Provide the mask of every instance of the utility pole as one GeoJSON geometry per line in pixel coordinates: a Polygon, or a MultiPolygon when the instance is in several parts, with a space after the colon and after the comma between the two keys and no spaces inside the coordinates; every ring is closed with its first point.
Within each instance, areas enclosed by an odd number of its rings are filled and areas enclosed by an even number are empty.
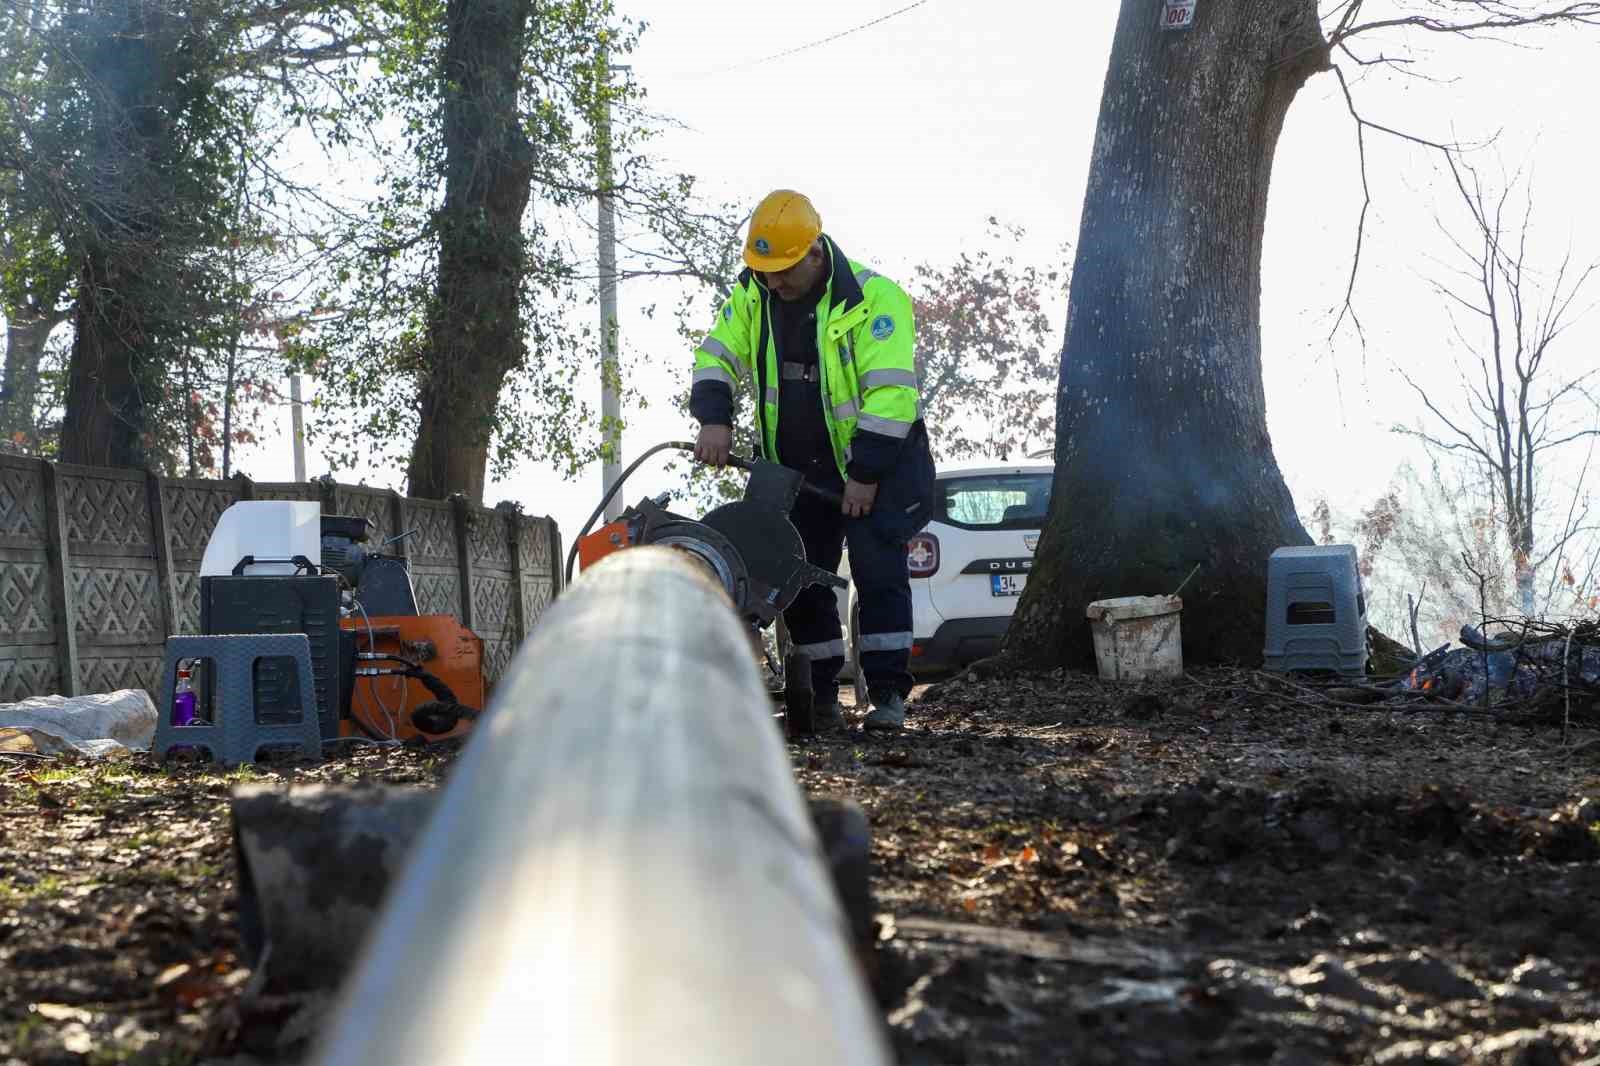
{"type": "Polygon", "coordinates": [[[294,481],[303,483],[307,480],[306,473],[305,442],[303,426],[302,395],[301,376],[294,372],[290,377],[290,384],[294,481]]]}
{"type": "MultiPolygon", "coordinates": [[[[610,102],[608,97],[602,102],[597,131],[597,164],[599,187],[598,237],[599,293],[601,336],[602,487],[607,493],[615,485],[621,471],[621,387],[618,336],[617,292],[618,284],[615,239],[615,222],[612,189],[613,179],[610,102]]],[[[607,522],[617,519],[624,507],[620,495],[607,504],[604,517],[607,522]]],[[[601,69],[604,89],[610,90],[610,71],[628,72],[629,66],[610,67],[602,55],[601,69]]]]}

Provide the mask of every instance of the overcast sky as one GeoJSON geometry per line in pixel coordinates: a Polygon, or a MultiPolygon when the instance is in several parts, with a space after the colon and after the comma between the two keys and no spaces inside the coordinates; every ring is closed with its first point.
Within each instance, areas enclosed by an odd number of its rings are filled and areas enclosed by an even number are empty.
{"type": "MultiPolygon", "coordinates": [[[[814,198],[828,230],[851,255],[902,281],[916,262],[945,262],[983,237],[988,215],[1027,226],[1033,236],[1022,256],[1042,264],[1076,231],[1117,4],[931,0],[868,28],[780,59],[769,58],[896,11],[910,0],[815,0],[803,5],[622,1],[623,13],[650,24],[630,65],[652,108],[683,123],[656,143],[661,163],[698,175],[706,192],[752,204],[773,187],[796,187],[814,198]]],[[[1270,429],[1281,466],[1304,514],[1320,492],[1346,508],[1375,497],[1408,447],[1388,431],[1395,421],[1413,418],[1417,405],[1392,371],[1397,362],[1437,388],[1450,387],[1448,323],[1425,282],[1449,257],[1433,219],[1462,220],[1447,171],[1427,152],[1369,132],[1368,161],[1374,198],[1356,301],[1366,327],[1365,348],[1347,328],[1331,344],[1327,337],[1347,280],[1361,200],[1354,128],[1333,75],[1309,81],[1290,112],[1274,165],[1262,283],[1264,364],[1270,429]]],[[[1351,70],[1357,100],[1373,119],[1440,140],[1497,141],[1478,161],[1495,178],[1501,160],[1532,175],[1537,192],[1535,257],[1559,258],[1570,242],[1582,258],[1600,255],[1593,134],[1600,91],[1600,32],[1556,31],[1522,38],[1528,47],[1432,40],[1412,55],[1438,82],[1351,70]]],[[[621,298],[624,344],[645,363],[634,383],[664,399],[670,367],[691,360],[665,320],[645,322],[636,309],[678,296],[670,282],[625,284],[621,298]]],[[[487,491],[485,499],[518,498],[529,512],[554,514],[569,538],[598,499],[598,470],[572,483],[531,461],[487,491]]],[[[624,452],[693,432],[665,401],[631,417],[624,452]]],[[[289,476],[288,444],[280,439],[242,461],[258,479],[289,476]]],[[[1568,359],[1600,359],[1592,319],[1569,338],[1568,359]]],[[[630,501],[669,485],[642,471],[625,496],[630,501]]],[[[368,482],[401,486],[404,471],[370,470],[368,482]]],[[[313,449],[311,474],[326,468],[313,449]]]]}

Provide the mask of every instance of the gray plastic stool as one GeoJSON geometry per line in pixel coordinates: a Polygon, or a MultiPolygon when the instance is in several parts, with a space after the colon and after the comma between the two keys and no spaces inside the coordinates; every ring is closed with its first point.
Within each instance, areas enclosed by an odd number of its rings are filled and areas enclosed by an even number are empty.
{"type": "Polygon", "coordinates": [[[1278,672],[1315,669],[1328,670],[1355,677],[1365,673],[1367,613],[1355,546],[1349,544],[1278,548],[1270,557],[1268,572],[1264,668],[1278,672]]]}
{"type": "Polygon", "coordinates": [[[322,746],[309,643],[306,634],[231,634],[168,636],[157,702],[158,720],[153,750],[159,760],[175,747],[204,747],[225,767],[254,762],[261,746],[294,746],[311,759],[321,758],[322,746]],[[300,691],[299,720],[286,724],[266,724],[257,721],[254,677],[256,660],[267,658],[293,658],[300,691]],[[171,722],[178,663],[197,658],[214,664],[212,722],[176,727],[171,722]]]}

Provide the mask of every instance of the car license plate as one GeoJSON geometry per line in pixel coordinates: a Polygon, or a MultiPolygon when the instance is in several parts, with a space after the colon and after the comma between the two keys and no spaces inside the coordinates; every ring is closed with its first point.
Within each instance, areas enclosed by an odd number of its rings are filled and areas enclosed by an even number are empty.
{"type": "Polygon", "coordinates": [[[1022,594],[1027,579],[1025,574],[993,574],[991,578],[991,587],[992,595],[997,597],[1018,596],[1022,594]]]}

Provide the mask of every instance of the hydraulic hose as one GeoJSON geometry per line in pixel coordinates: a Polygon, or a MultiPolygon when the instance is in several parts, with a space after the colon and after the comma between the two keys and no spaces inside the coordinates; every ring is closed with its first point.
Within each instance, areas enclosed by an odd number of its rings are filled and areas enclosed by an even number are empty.
{"type": "MultiPolygon", "coordinates": [[[[693,443],[682,441],[667,441],[649,448],[625,469],[588,518],[573,541],[566,558],[564,584],[570,585],[580,542],[586,536],[625,482],[645,460],[659,452],[673,449],[692,453],[696,449],[693,443]]],[[[801,480],[800,489],[834,506],[843,507],[841,495],[801,480]]],[[[737,455],[730,455],[727,465],[747,472],[751,470],[754,461],[737,455]]]]}
{"type": "MultiPolygon", "coordinates": [[[[360,657],[366,661],[386,661],[402,664],[394,667],[369,667],[356,669],[356,676],[372,678],[390,676],[414,679],[428,689],[435,700],[418,708],[411,714],[413,725],[421,726],[417,719],[418,714],[438,713],[438,709],[447,708],[457,721],[461,718],[477,718],[478,711],[461,705],[458,697],[443,680],[410,660],[386,653],[365,653],[360,657]]],[[[375,740],[392,740],[396,738],[379,736],[357,713],[350,716],[363,733],[375,740]]],[[[435,733],[447,732],[455,725],[454,721],[440,730],[423,728],[422,732],[435,733]]]]}
{"type": "Polygon", "coordinates": [[[588,533],[625,482],[645,460],[664,450],[694,451],[695,445],[685,441],[667,441],[649,448],[627,467],[608,491],[573,540],[566,560],[564,584],[570,584],[579,544],[588,533]]]}

